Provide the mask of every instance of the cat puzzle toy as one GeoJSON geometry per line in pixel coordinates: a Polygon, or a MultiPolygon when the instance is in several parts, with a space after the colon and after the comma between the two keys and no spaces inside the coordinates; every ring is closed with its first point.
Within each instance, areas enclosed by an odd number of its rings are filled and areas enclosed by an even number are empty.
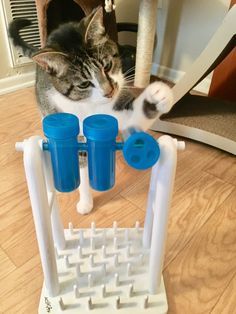
{"type": "Polygon", "coordinates": [[[38,136],[33,136],[23,142],[16,143],[16,149],[24,152],[24,164],[44,277],[44,281],[39,306],[39,313],[50,313],[57,314],[63,312],[70,314],[91,312],[97,314],[104,314],[113,312],[124,313],[167,313],[168,308],[165,288],[162,276],[162,271],[168,215],[172,193],[175,174],[178,149],[184,149],[184,143],[165,135],[160,137],[157,141],[147,134],[139,130],[132,128],[124,132],[125,142],[116,142],[116,137],[118,133],[118,124],[116,118],[106,115],[94,115],[87,118],[83,121],[83,133],[87,141],[83,143],[76,141],[79,133],[79,122],[76,116],[64,113],[48,115],[42,122],[46,140],[38,136]],[[78,152],[86,150],[88,158],[89,181],[92,188],[103,192],[113,187],[115,183],[115,150],[122,150],[125,159],[129,165],[137,169],[145,169],[152,167],[151,177],[144,228],[141,228],[139,222],[135,222],[134,228],[121,228],[115,221],[110,228],[96,228],[95,222],[91,222],[91,228],[85,229],[76,229],[71,222],[68,228],[64,230],[59,213],[56,191],[69,192],[77,189],[80,183],[78,152]]]}

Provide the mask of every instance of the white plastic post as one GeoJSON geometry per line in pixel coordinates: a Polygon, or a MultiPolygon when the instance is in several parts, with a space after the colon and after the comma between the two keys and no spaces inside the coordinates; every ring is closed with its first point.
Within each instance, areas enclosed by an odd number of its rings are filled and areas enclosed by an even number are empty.
{"type": "Polygon", "coordinates": [[[51,215],[52,229],[54,241],[57,248],[62,250],[65,248],[66,244],[64,233],[64,229],[59,213],[59,207],[58,202],[56,196],[56,191],[54,186],[52,168],[50,154],[48,151],[44,151],[43,157],[44,171],[44,175],[46,180],[46,184],[48,195],[50,195],[51,194],[53,198],[52,202],[51,215]]]}
{"type": "Polygon", "coordinates": [[[142,243],[143,241],[143,247],[147,249],[149,249],[151,245],[151,240],[153,221],[153,201],[155,197],[156,189],[156,184],[157,180],[158,172],[154,170],[155,165],[152,169],[148,196],[146,213],[145,218],[143,234],[142,243]]]}
{"type": "MultiPolygon", "coordinates": [[[[168,217],[171,202],[174,183],[176,168],[178,142],[169,136],[165,135],[159,138],[158,142],[160,146],[160,158],[152,170],[151,191],[155,190],[155,196],[153,194],[150,200],[149,209],[148,215],[152,216],[150,210],[153,206],[153,217],[151,237],[151,244],[149,266],[149,293],[156,294],[161,281],[166,238],[168,217]]],[[[150,236],[150,230],[144,230],[148,241],[150,236]]],[[[151,228],[150,220],[145,226],[145,228],[151,228]]]]}
{"type": "Polygon", "coordinates": [[[24,164],[29,194],[31,202],[34,221],[37,238],[46,287],[50,296],[54,296],[58,295],[59,289],[59,285],[57,269],[51,223],[51,218],[45,179],[43,169],[43,161],[42,140],[39,136],[34,136],[24,142],[24,164]]]}

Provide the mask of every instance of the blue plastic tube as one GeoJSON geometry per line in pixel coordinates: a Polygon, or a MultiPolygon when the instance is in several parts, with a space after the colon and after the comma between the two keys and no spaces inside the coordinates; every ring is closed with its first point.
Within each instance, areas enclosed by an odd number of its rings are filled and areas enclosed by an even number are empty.
{"type": "Polygon", "coordinates": [[[114,117],[107,115],[101,114],[97,114],[99,115],[94,115],[87,118],[83,121],[83,132],[87,140],[88,161],[89,173],[90,186],[94,189],[100,191],[105,191],[112,188],[115,183],[115,163],[116,141],[116,137],[118,134],[118,122],[114,117]]]}
{"type": "Polygon", "coordinates": [[[70,192],[79,187],[80,181],[77,137],[79,133],[79,121],[77,117],[71,114],[65,113],[57,113],[45,117],[43,121],[43,130],[46,137],[48,141],[44,148],[49,149],[51,157],[55,187],[58,191],[63,192],[70,192]]]}

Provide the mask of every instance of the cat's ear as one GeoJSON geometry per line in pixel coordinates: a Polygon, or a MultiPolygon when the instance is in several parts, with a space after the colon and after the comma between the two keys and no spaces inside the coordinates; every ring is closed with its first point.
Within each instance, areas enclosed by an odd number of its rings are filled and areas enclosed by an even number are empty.
{"type": "Polygon", "coordinates": [[[85,24],[86,28],[84,38],[85,42],[89,44],[90,43],[94,45],[101,43],[101,41],[103,41],[106,33],[103,20],[103,7],[99,7],[99,8],[92,12],[90,16],[88,16],[86,26],[85,24]]]}
{"type": "Polygon", "coordinates": [[[38,52],[32,56],[32,59],[45,71],[50,74],[52,74],[58,77],[62,76],[66,73],[69,66],[69,61],[68,63],[67,55],[64,53],[56,51],[52,49],[48,49],[44,48],[46,49],[42,49],[38,52]]]}

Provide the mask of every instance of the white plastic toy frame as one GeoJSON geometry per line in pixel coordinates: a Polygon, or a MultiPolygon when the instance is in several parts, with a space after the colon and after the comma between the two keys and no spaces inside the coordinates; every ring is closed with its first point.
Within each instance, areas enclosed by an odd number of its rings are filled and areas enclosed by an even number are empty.
{"type": "Polygon", "coordinates": [[[24,164],[41,260],[44,277],[44,282],[39,305],[39,313],[58,313],[62,311],[66,313],[86,313],[91,310],[95,313],[110,313],[115,310],[121,313],[152,313],[167,313],[168,308],[165,288],[162,277],[162,272],[168,216],[171,201],[177,161],[177,149],[184,149],[184,142],[179,142],[171,137],[164,135],[158,139],[161,151],[159,159],[152,169],[145,223],[142,229],[137,221],[134,228],[118,228],[116,221],[111,228],[97,229],[95,223],[91,221],[91,229],[74,229],[71,222],[69,228],[64,231],[59,212],[54,185],[49,152],[42,150],[42,138],[35,136],[28,139],[21,143],[16,143],[16,150],[24,152],[24,164]]]}

